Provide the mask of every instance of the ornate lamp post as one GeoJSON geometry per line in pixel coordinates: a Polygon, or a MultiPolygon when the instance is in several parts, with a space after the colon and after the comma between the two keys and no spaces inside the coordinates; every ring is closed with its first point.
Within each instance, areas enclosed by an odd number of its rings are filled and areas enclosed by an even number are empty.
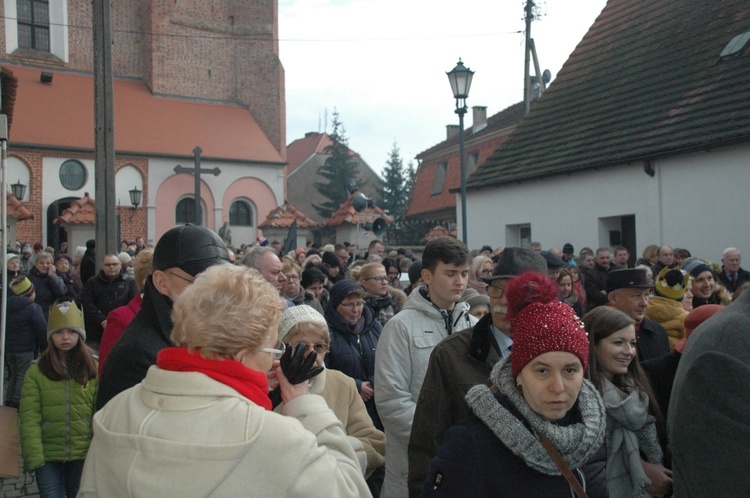
{"type": "Polygon", "coordinates": [[[467,225],[466,202],[466,172],[464,146],[464,116],[468,108],[466,104],[474,72],[464,66],[463,62],[459,59],[457,65],[450,71],[446,73],[448,77],[454,97],[456,100],[456,107],[455,112],[459,117],[460,155],[461,181],[461,189],[460,193],[461,197],[462,223],[462,241],[467,245],[467,225]]]}

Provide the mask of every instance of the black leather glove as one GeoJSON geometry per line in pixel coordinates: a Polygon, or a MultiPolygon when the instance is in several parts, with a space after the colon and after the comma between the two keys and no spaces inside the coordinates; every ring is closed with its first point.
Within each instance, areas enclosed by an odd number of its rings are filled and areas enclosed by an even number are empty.
{"type": "Polygon", "coordinates": [[[280,361],[280,365],[285,376],[290,383],[294,385],[304,382],[314,377],[323,371],[323,367],[314,367],[317,356],[317,352],[313,351],[305,357],[307,347],[305,343],[300,343],[294,348],[287,342],[285,352],[280,361]]]}

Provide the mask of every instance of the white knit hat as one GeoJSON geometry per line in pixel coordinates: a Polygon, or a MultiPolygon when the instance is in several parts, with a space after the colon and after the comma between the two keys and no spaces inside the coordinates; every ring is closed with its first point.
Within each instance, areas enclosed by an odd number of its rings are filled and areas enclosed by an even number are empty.
{"type": "Polygon", "coordinates": [[[316,310],[310,306],[306,305],[299,305],[288,308],[282,313],[278,328],[278,338],[282,341],[292,328],[299,323],[306,322],[320,323],[326,326],[326,334],[327,332],[327,323],[324,317],[316,310]]]}

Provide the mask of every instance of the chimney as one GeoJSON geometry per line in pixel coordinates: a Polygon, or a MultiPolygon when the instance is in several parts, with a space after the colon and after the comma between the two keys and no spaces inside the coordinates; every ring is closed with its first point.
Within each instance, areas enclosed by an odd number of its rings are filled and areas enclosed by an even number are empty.
{"type": "Polygon", "coordinates": [[[473,106],[472,109],[473,113],[473,117],[472,132],[476,133],[480,131],[486,127],[487,123],[487,106],[473,106]]]}
{"type": "Polygon", "coordinates": [[[448,140],[458,135],[459,133],[459,127],[460,126],[451,124],[452,125],[446,125],[447,135],[446,139],[448,140]]]}

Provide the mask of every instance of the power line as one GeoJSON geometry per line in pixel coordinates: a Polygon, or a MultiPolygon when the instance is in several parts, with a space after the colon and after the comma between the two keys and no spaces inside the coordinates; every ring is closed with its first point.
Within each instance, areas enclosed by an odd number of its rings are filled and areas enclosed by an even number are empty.
{"type": "MultiPolygon", "coordinates": [[[[362,42],[416,41],[443,39],[482,38],[511,35],[522,34],[524,30],[492,33],[483,33],[431,36],[395,37],[351,38],[273,38],[266,34],[241,34],[221,36],[154,32],[153,31],[122,30],[113,28],[111,33],[146,36],[214,40],[236,40],[259,41],[321,43],[362,42]]],[[[49,22],[48,26],[56,26],[70,29],[70,28],[93,31],[93,27],[81,25],[57,23],[49,22]]],[[[5,16],[2,19],[17,21],[19,19],[5,16]]]]}

